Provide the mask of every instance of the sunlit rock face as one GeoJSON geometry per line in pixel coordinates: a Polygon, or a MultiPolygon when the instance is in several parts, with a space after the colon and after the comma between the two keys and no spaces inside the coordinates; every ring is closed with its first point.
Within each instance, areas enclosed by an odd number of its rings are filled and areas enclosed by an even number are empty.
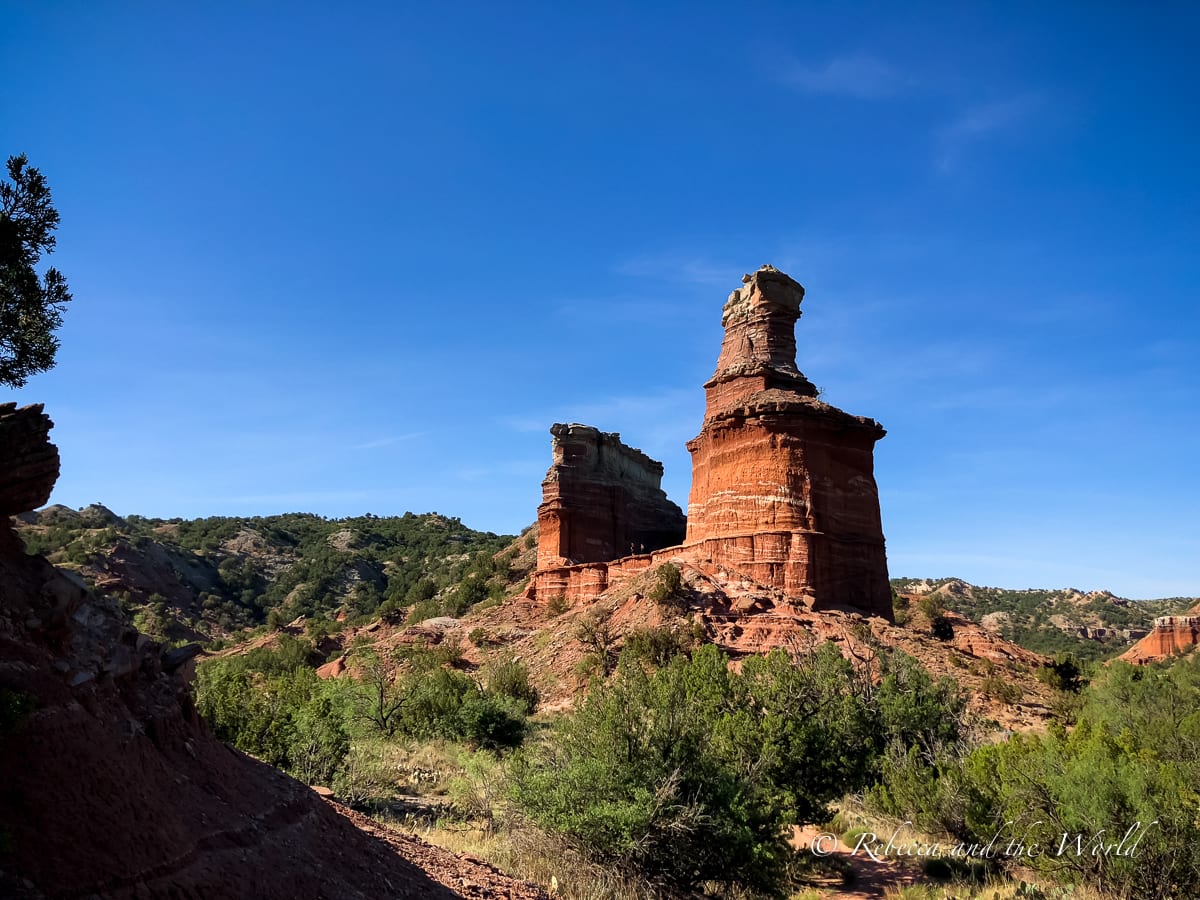
{"type": "Polygon", "coordinates": [[[1200,645],[1200,604],[1185,615],[1159,617],[1154,620],[1152,631],[1119,658],[1135,664],[1145,664],[1167,658],[1175,654],[1190,652],[1200,645]]]}
{"type": "Polygon", "coordinates": [[[704,572],[746,577],[814,610],[843,608],[893,619],[873,457],[874,445],[886,432],[874,419],[850,415],[818,399],[818,389],[797,369],[795,329],[805,289],[781,271],[764,265],[731,294],[721,317],[725,332],[716,372],[706,384],[706,412],[700,434],[687,445],[692,455],[693,475],[687,522],[660,489],[662,465],[620,443],[619,436],[581,425],[553,425],[553,464],[543,484],[537,566],[528,594],[532,597],[558,596],[585,603],[647,568],[671,561],[686,562],[704,572]]]}
{"type": "Polygon", "coordinates": [[[877,487],[873,473],[873,444],[887,433],[875,420],[848,414],[817,399],[818,391],[796,367],[795,329],[805,289],[774,267],[763,266],[731,294],[723,310],[725,337],[715,373],[706,384],[706,414],[700,434],[687,444],[694,463],[685,544],[709,562],[740,571],[762,583],[775,586],[816,609],[848,606],[891,619],[892,612],[877,487]]]}
{"type": "Polygon", "coordinates": [[[538,510],[539,535],[538,568],[607,561],[656,550],[681,542],[685,531],[683,512],[661,491],[662,464],[621,442],[619,434],[602,432],[590,426],[577,424],[556,424],[551,427],[553,462],[543,483],[543,501],[538,510]]]}

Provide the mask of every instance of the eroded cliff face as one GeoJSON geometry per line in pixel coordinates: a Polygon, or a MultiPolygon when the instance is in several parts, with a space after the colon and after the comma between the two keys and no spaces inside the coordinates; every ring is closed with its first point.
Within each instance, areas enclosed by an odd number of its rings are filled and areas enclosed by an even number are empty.
{"type": "Polygon", "coordinates": [[[619,434],[602,432],[593,427],[577,424],[556,424],[551,427],[553,460],[543,484],[543,501],[538,510],[538,568],[600,562],[657,550],[681,542],[686,528],[683,513],[661,490],[662,464],[621,442],[619,434]]]}
{"type": "Polygon", "coordinates": [[[1155,619],[1152,630],[1135,645],[1118,658],[1125,661],[1141,665],[1164,659],[1176,654],[1194,651],[1200,644],[1200,605],[1188,611],[1187,615],[1159,617],[1155,619]]]}
{"type": "Polygon", "coordinates": [[[114,602],[97,596],[39,556],[26,556],[8,517],[45,503],[58,473],[58,453],[47,437],[51,425],[40,407],[18,408],[0,405],[0,591],[0,890],[0,896],[17,898],[252,897],[274,900],[297,897],[362,898],[545,897],[540,890],[407,836],[384,835],[295,780],[218,742],[198,719],[184,674],[196,646],[168,650],[135,630],[114,602]]]}
{"type": "Polygon", "coordinates": [[[744,286],[732,293],[724,309],[725,340],[714,376],[706,384],[706,414],[700,434],[687,444],[693,459],[693,482],[689,501],[687,543],[716,565],[726,566],[786,592],[816,610],[847,606],[890,619],[892,612],[877,488],[873,472],[873,445],[887,432],[872,419],[850,415],[817,399],[817,389],[796,369],[794,332],[804,288],[771,266],[745,278],[744,286]]]}

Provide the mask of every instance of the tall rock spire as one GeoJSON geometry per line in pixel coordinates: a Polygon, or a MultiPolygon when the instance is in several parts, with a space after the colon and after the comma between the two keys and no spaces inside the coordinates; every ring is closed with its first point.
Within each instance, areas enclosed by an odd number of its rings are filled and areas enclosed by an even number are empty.
{"type": "Polygon", "coordinates": [[[817,399],[817,388],[797,369],[794,331],[805,289],[771,265],[743,278],[743,286],[731,294],[722,314],[725,335],[715,374],[706,384],[706,414],[701,433],[687,445],[694,462],[685,545],[699,549],[708,560],[777,587],[817,609],[846,606],[889,618],[893,617],[877,489],[873,474],[873,446],[887,432],[872,419],[850,415],[817,399]]]}
{"type": "Polygon", "coordinates": [[[765,265],[753,274],[743,276],[743,286],[731,293],[723,309],[722,322],[725,334],[715,373],[705,385],[711,413],[714,400],[720,402],[768,388],[778,388],[792,391],[803,396],[817,396],[817,389],[796,367],[795,324],[801,316],[800,306],[805,293],[801,285],[771,265],[765,265]]]}

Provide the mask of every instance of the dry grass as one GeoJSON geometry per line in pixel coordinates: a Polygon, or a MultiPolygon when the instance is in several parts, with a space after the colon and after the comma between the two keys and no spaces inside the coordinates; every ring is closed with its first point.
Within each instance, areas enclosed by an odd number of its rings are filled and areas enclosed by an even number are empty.
{"type": "Polygon", "coordinates": [[[1043,886],[1039,891],[1031,893],[1030,888],[1025,882],[1005,879],[979,886],[949,885],[919,885],[885,891],[885,900],[1025,900],[1033,898],[1043,898],[1047,900],[1058,900],[1065,897],[1071,900],[1118,900],[1114,895],[1104,894],[1086,887],[1065,888],[1053,886],[1043,886]]]}
{"type": "Polygon", "coordinates": [[[650,900],[660,895],[649,887],[610,869],[591,863],[567,844],[529,825],[510,823],[501,828],[491,828],[483,823],[456,825],[439,824],[416,830],[427,841],[457,853],[468,854],[487,861],[508,874],[537,883],[558,897],[568,900],[650,900]]]}

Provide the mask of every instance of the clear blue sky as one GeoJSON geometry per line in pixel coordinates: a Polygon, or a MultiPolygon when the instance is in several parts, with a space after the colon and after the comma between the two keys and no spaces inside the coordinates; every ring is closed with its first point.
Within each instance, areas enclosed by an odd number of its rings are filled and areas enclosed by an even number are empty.
{"type": "Polygon", "coordinates": [[[684,442],[699,431],[705,381],[719,353],[721,304],[744,272],[770,261],[809,289],[798,331],[799,365],[834,404],[885,424],[875,457],[892,573],[1018,587],[1106,588],[1127,596],[1200,595],[1200,308],[1200,71],[1195,4],[707,4],[155,3],[5,3],[0,40],[0,152],[26,154],[47,176],[63,218],[54,262],[74,289],[57,368],[0,399],[47,403],[64,463],[53,501],[163,517],[310,511],[332,516],[438,510],[479,529],[514,532],[534,520],[554,421],[581,421],[615,432],[665,462],[668,494],[685,506],[691,473],[684,442]]]}

